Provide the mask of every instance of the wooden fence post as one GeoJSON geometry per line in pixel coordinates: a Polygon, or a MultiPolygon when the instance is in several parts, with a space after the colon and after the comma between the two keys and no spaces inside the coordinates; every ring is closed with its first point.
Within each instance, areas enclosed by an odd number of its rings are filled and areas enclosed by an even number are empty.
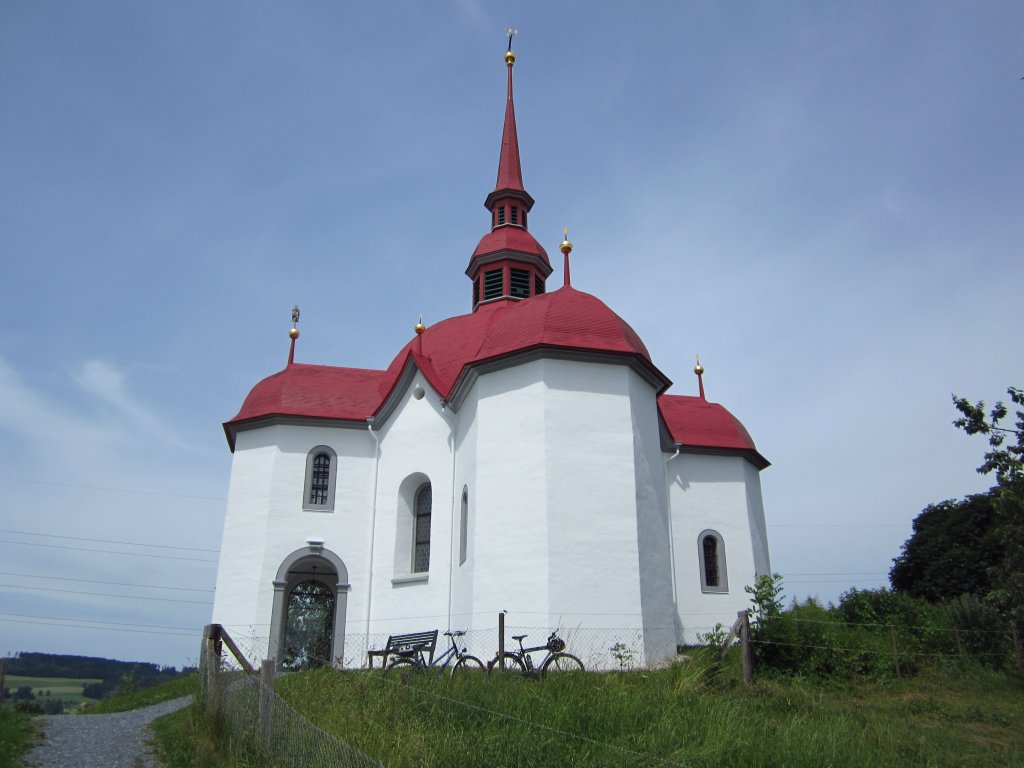
{"type": "Polygon", "coordinates": [[[206,701],[207,709],[215,715],[220,715],[222,703],[221,690],[220,662],[221,644],[219,640],[219,625],[211,624],[204,629],[205,648],[204,646],[205,668],[206,701]]]}
{"type": "Polygon", "coordinates": [[[505,646],[505,612],[503,611],[498,613],[498,652],[499,666],[500,670],[505,670],[505,658],[504,654],[505,646]]]}
{"type": "Polygon", "coordinates": [[[1011,623],[1013,643],[1014,647],[1019,669],[1022,674],[1024,674],[1024,653],[1022,650],[1020,635],[1016,622],[1011,623]]]}
{"type": "Polygon", "coordinates": [[[966,663],[966,656],[961,637],[961,633],[959,629],[955,629],[954,632],[961,664],[962,665],[966,663]]]}
{"type": "Polygon", "coordinates": [[[269,746],[271,739],[273,700],[274,694],[274,681],[276,669],[276,662],[274,658],[263,660],[260,673],[259,731],[264,745],[269,746]]]}
{"type": "Polygon", "coordinates": [[[890,634],[894,657],[895,665],[895,673],[897,678],[901,677],[899,654],[895,629],[895,626],[890,626],[890,634]]]}
{"type": "Polygon", "coordinates": [[[744,681],[748,686],[752,684],[754,675],[753,652],[750,635],[749,616],[746,611],[738,613],[738,618],[740,625],[740,633],[742,661],[744,681]]]}

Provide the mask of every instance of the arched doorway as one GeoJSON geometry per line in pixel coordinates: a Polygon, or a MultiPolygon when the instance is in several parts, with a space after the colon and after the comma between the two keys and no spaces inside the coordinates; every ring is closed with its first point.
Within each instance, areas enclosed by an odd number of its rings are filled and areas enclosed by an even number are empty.
{"type": "Polygon", "coordinates": [[[342,666],[344,655],[345,620],[349,587],[347,569],[342,561],[332,552],[312,543],[308,547],[295,551],[284,560],[273,583],[274,595],[271,621],[270,654],[281,668],[300,669],[325,665],[342,666]]]}

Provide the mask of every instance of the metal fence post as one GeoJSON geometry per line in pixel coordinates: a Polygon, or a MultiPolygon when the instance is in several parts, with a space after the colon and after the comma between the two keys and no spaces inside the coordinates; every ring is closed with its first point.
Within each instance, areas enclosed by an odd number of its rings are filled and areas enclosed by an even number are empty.
{"type": "Polygon", "coordinates": [[[505,669],[505,658],[504,654],[505,646],[505,612],[503,611],[498,613],[498,658],[501,671],[505,669]]]}
{"type": "Polygon", "coordinates": [[[261,667],[260,676],[259,726],[262,741],[265,746],[269,746],[271,741],[273,701],[274,692],[273,688],[276,668],[276,662],[274,658],[263,660],[261,667]]]}

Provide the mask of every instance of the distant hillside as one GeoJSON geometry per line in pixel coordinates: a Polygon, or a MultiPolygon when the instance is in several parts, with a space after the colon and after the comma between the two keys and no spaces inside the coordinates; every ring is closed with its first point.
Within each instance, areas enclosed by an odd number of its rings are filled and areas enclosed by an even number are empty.
{"type": "Polygon", "coordinates": [[[91,679],[102,681],[89,684],[85,695],[94,698],[100,698],[126,684],[136,688],[146,688],[181,676],[186,670],[178,671],[174,666],[162,667],[154,663],[118,661],[106,658],[32,652],[22,652],[13,657],[5,658],[6,670],[9,675],[29,677],[91,679]]]}

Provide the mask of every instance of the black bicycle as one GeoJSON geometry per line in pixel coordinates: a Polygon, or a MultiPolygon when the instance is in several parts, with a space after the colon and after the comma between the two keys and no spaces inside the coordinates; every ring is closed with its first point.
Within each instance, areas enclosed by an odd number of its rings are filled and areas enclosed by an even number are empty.
{"type": "Polygon", "coordinates": [[[511,636],[519,645],[519,651],[509,650],[495,656],[487,665],[488,672],[517,673],[527,675],[544,675],[550,672],[585,672],[584,664],[575,656],[564,651],[567,644],[552,631],[544,645],[527,648],[523,648],[523,640],[527,635],[511,636]],[[538,651],[548,651],[538,668],[534,663],[530,654],[538,651]]]}
{"type": "Polygon", "coordinates": [[[450,674],[453,678],[458,673],[475,672],[482,672],[484,668],[483,662],[478,658],[467,653],[465,648],[459,648],[456,638],[464,636],[466,631],[450,631],[443,633],[450,638],[451,646],[445,653],[431,663],[427,662],[422,652],[426,644],[419,644],[398,653],[385,669],[385,674],[394,673],[403,674],[419,670],[435,669],[439,675],[455,660],[450,674]]]}

